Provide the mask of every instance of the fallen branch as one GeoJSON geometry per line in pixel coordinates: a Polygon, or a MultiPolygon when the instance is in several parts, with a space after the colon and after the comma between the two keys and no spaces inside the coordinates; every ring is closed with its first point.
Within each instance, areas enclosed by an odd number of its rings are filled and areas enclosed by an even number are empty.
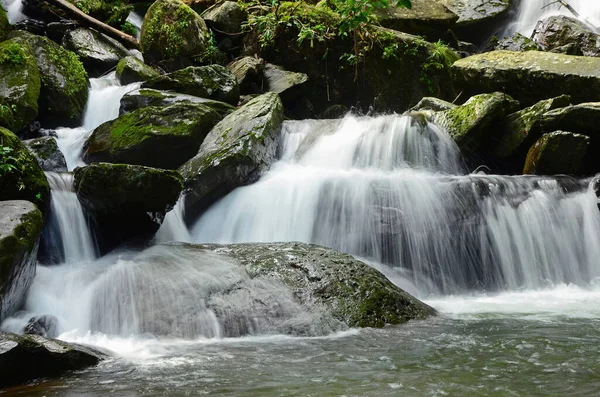
{"type": "Polygon", "coordinates": [[[80,10],[74,5],[65,0],[48,0],[49,3],[53,3],[65,10],[72,18],[80,22],[81,24],[95,29],[118,41],[126,47],[126,48],[140,50],[140,44],[136,38],[120,31],[86,14],[80,10]]]}

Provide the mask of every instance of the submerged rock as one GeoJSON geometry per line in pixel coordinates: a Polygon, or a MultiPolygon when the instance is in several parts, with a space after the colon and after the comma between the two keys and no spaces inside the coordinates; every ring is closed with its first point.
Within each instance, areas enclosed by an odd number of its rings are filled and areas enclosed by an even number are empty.
{"type": "Polygon", "coordinates": [[[225,67],[218,65],[208,65],[210,66],[193,67],[189,67],[161,76],[159,76],[143,83],[142,87],[160,90],[169,90],[199,97],[208,98],[236,105],[239,99],[239,86],[235,76],[225,67]]]}
{"type": "Polygon", "coordinates": [[[150,106],[167,106],[182,102],[186,102],[205,105],[217,112],[223,117],[235,110],[235,107],[224,102],[173,92],[150,89],[140,89],[129,92],[122,97],[120,108],[120,114],[130,113],[136,110],[150,106]]]}
{"type": "Polygon", "coordinates": [[[40,378],[57,377],[69,371],[82,369],[97,364],[107,356],[105,354],[91,348],[80,345],[68,343],[59,340],[49,339],[36,335],[19,335],[8,333],[0,333],[0,388],[22,384],[40,378]]]}
{"type": "Polygon", "coordinates": [[[32,49],[39,70],[41,81],[41,87],[39,101],[39,120],[45,127],[50,128],[61,126],[76,126],[81,124],[88,96],[88,77],[83,65],[76,54],[63,48],[47,38],[24,32],[13,33],[13,40],[28,46],[32,49]]]}
{"type": "Polygon", "coordinates": [[[0,174],[0,200],[26,200],[39,205],[43,209],[50,196],[50,189],[46,178],[43,171],[34,156],[20,140],[16,135],[9,131],[0,127],[0,141],[3,148],[0,153],[0,163],[5,164],[6,171],[0,174]]]}
{"type": "Polygon", "coordinates": [[[58,147],[55,137],[42,137],[24,141],[23,142],[31,152],[32,152],[43,171],[62,172],[68,171],[66,161],[64,156],[58,147]]]}
{"type": "Polygon", "coordinates": [[[529,106],[541,100],[554,97],[563,94],[570,95],[574,103],[597,100],[600,93],[600,59],[589,57],[581,57],[535,51],[520,52],[500,51],[493,51],[458,60],[453,66],[455,85],[469,95],[485,92],[502,91],[518,100],[524,105],[529,106]]]}
{"type": "Polygon", "coordinates": [[[133,164],[170,169],[176,169],[195,155],[204,139],[209,132],[221,119],[221,115],[210,107],[201,103],[177,102],[171,105],[163,107],[146,107],[123,115],[116,119],[105,123],[96,128],[84,145],[84,151],[83,160],[88,163],[95,162],[103,162],[133,164]]]}
{"type": "Polygon", "coordinates": [[[181,166],[179,170],[184,177],[187,193],[185,197],[186,215],[192,219],[207,208],[212,203],[237,187],[256,181],[261,173],[271,165],[275,158],[277,146],[277,139],[283,119],[283,107],[279,96],[274,93],[267,93],[256,98],[226,117],[213,128],[203,142],[196,156],[181,166]]]}
{"type": "Polygon", "coordinates": [[[120,60],[116,68],[116,74],[121,84],[125,85],[136,82],[149,80],[160,75],[158,71],[147,65],[139,59],[133,56],[128,56],[120,60]]]}
{"type": "Polygon", "coordinates": [[[82,28],[77,28],[66,33],[63,39],[63,46],[77,54],[83,63],[90,77],[97,77],[107,72],[116,67],[121,58],[129,55],[128,50],[115,40],[103,34],[90,29],[82,28]]]}
{"type": "Polygon", "coordinates": [[[28,322],[24,329],[24,334],[31,335],[36,335],[50,338],[54,338],[58,336],[58,320],[55,316],[51,315],[44,315],[40,316],[36,316],[31,318],[28,322]]]}
{"type": "Polygon", "coordinates": [[[134,239],[144,240],[151,238],[158,229],[165,215],[175,204],[183,187],[181,175],[174,171],[153,168],[135,165],[98,163],[87,166],[77,168],[73,171],[74,179],[74,189],[83,206],[94,217],[100,251],[104,253],[127,241],[134,239]]]}
{"type": "Polygon", "coordinates": [[[42,215],[35,205],[26,201],[0,201],[0,323],[21,308],[25,301],[26,295],[35,275],[35,266],[40,236],[43,225],[42,215]]]}
{"type": "Polygon", "coordinates": [[[543,20],[537,25],[533,38],[535,42],[542,46],[545,50],[564,54],[582,56],[592,56],[596,57],[600,56],[600,36],[594,30],[584,23],[574,18],[562,15],[557,16],[552,16],[543,20]]]}
{"type": "Polygon", "coordinates": [[[531,148],[528,153],[523,171],[524,174],[550,175],[559,174],[567,174],[576,175],[580,173],[583,169],[586,152],[590,142],[590,138],[586,136],[563,131],[555,131],[555,132],[544,134],[531,148]]]}

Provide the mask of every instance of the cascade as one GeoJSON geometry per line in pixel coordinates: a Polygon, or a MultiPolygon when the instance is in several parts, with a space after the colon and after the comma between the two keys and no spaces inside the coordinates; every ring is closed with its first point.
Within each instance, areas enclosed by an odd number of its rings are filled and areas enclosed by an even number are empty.
{"type": "Polygon", "coordinates": [[[134,11],[131,11],[126,20],[136,27],[137,31],[136,33],[136,37],[139,41],[141,34],[141,30],[143,22],[144,17],[138,13],[134,11]]]}
{"type": "Polygon", "coordinates": [[[7,13],[8,21],[13,24],[24,20],[28,18],[23,14],[23,4],[22,0],[3,0],[2,5],[7,13]]]}
{"type": "Polygon", "coordinates": [[[191,242],[191,237],[184,220],[184,207],[182,199],[180,198],[172,210],[167,213],[160,227],[155,236],[155,242],[159,243],[171,241],[191,242]]]}
{"type": "Polygon", "coordinates": [[[68,169],[71,170],[78,166],[85,165],[81,160],[82,149],[86,140],[97,126],[105,122],[117,118],[119,114],[120,100],[126,93],[139,88],[140,83],[133,83],[128,85],[122,86],[116,76],[115,71],[103,77],[90,79],[90,91],[84,114],[82,126],[74,128],[59,128],[55,130],[57,137],[57,143],[66,160],[68,169]]]}
{"type": "MultiPolygon", "coordinates": [[[[519,2],[519,7],[517,19],[507,27],[507,35],[517,32],[529,37],[535,28],[538,21],[553,15],[566,15],[574,18],[572,13],[564,7],[552,0],[527,0],[519,2]]],[[[568,2],[580,15],[581,20],[588,23],[597,28],[600,28],[600,3],[596,0],[568,0],[568,2]]]]}
{"type": "Polygon", "coordinates": [[[237,189],[209,209],[192,228],[193,241],[210,243],[300,241],[320,244],[398,268],[422,294],[445,294],[481,290],[537,288],[554,283],[572,283],[584,285],[600,275],[599,255],[600,223],[596,197],[588,182],[564,177],[491,176],[478,174],[465,175],[457,148],[447,134],[433,125],[420,123],[406,116],[347,117],[340,123],[312,121],[286,122],[283,129],[280,161],[255,184],[237,189]]]}

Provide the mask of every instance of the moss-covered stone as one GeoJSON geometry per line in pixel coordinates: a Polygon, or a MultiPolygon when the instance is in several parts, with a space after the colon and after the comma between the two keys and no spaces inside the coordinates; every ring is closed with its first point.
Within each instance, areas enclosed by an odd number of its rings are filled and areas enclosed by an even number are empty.
{"type": "Polygon", "coordinates": [[[42,213],[31,202],[25,201],[0,201],[0,321],[15,313],[23,304],[35,273],[35,263],[37,254],[39,238],[43,225],[42,213]]]}
{"type": "Polygon", "coordinates": [[[472,95],[484,92],[501,91],[520,101],[523,105],[530,106],[541,100],[564,94],[569,95],[575,103],[597,100],[600,93],[600,59],[591,57],[580,57],[536,51],[519,52],[501,51],[493,51],[458,60],[452,67],[456,88],[463,90],[465,95],[472,95]]]}
{"type": "Polygon", "coordinates": [[[42,170],[54,172],[66,172],[68,171],[65,157],[59,148],[56,139],[53,137],[42,137],[24,141],[23,142],[36,158],[42,170]]]}
{"type": "Polygon", "coordinates": [[[36,335],[19,335],[8,333],[0,333],[0,370],[2,374],[0,378],[0,388],[4,388],[34,381],[40,378],[58,377],[69,371],[78,370],[97,364],[108,356],[104,353],[86,346],[69,343],[36,335]]]}
{"type": "Polygon", "coordinates": [[[44,173],[35,158],[14,133],[0,127],[0,200],[26,200],[35,203],[43,209],[46,203],[49,201],[50,189],[44,173]]]}
{"type": "Polygon", "coordinates": [[[176,169],[196,154],[200,145],[213,126],[219,122],[222,118],[220,114],[204,104],[196,104],[189,102],[179,102],[165,107],[146,107],[121,116],[115,120],[107,122],[99,126],[85,143],[83,160],[87,162],[104,162],[134,164],[170,169],[176,169]]]}
{"type": "Polygon", "coordinates": [[[263,74],[265,63],[263,59],[250,56],[245,56],[228,64],[227,67],[235,76],[240,86],[240,92],[243,94],[254,94],[262,92],[262,88],[263,74]]]}
{"type": "Polygon", "coordinates": [[[205,22],[215,29],[222,32],[233,34],[242,32],[242,26],[247,20],[248,14],[245,8],[240,3],[232,1],[221,1],[206,9],[201,15],[205,22]]]}
{"type": "Polygon", "coordinates": [[[133,56],[127,56],[119,61],[116,70],[116,74],[121,84],[125,85],[136,82],[149,80],[160,75],[160,73],[137,58],[133,56]]]}
{"type": "Polygon", "coordinates": [[[169,90],[180,93],[187,94],[199,97],[208,98],[236,105],[239,99],[240,92],[236,77],[225,67],[218,65],[210,65],[208,66],[192,67],[192,66],[164,75],[156,77],[144,83],[141,87],[162,90],[169,90]]]}
{"type": "Polygon", "coordinates": [[[10,32],[11,31],[11,27],[6,13],[2,7],[0,7],[0,42],[5,40],[10,32]]]}
{"type": "Polygon", "coordinates": [[[145,15],[141,33],[140,42],[144,58],[148,63],[168,62],[185,63],[196,57],[202,56],[207,49],[209,34],[208,29],[203,19],[187,5],[178,0],[159,0],[154,2],[145,15]]]}
{"type": "Polygon", "coordinates": [[[499,40],[494,37],[488,44],[488,47],[493,47],[489,50],[496,50],[519,51],[541,51],[542,47],[538,44],[529,38],[520,34],[521,33],[516,33],[509,37],[505,37],[499,40]]]}
{"type": "Polygon", "coordinates": [[[530,149],[528,153],[523,171],[524,174],[550,175],[559,174],[564,174],[577,175],[583,170],[584,162],[587,150],[590,143],[590,138],[586,136],[563,131],[555,131],[555,132],[544,134],[530,149]]]}
{"type": "Polygon", "coordinates": [[[16,132],[23,129],[38,116],[38,100],[40,93],[41,82],[36,60],[30,48],[13,40],[6,40],[0,44],[0,127],[4,127],[16,132]]]}
{"type": "Polygon", "coordinates": [[[567,95],[560,95],[562,96],[541,101],[532,106],[511,114],[506,117],[506,125],[496,145],[494,145],[493,154],[499,157],[507,157],[519,152],[525,152],[542,134],[541,122],[543,114],[551,110],[569,105],[571,98],[567,95]]]}
{"type": "Polygon", "coordinates": [[[436,114],[434,118],[438,124],[445,128],[459,146],[469,148],[474,148],[478,146],[486,133],[491,133],[490,129],[497,123],[501,122],[507,114],[511,113],[518,109],[519,104],[508,95],[497,92],[490,94],[483,94],[472,97],[465,104],[436,114]]]}
{"type": "Polygon", "coordinates": [[[83,65],[76,54],[63,48],[47,38],[22,31],[12,33],[13,41],[29,46],[32,50],[40,73],[41,83],[39,102],[39,119],[45,127],[70,126],[80,126],[88,96],[88,77],[83,65]]]}
{"type": "Polygon", "coordinates": [[[191,220],[213,202],[235,188],[256,181],[261,173],[269,167],[275,159],[278,135],[283,119],[283,106],[277,94],[269,93],[257,97],[226,117],[213,128],[202,144],[197,155],[179,168],[184,177],[188,193],[185,200],[186,214],[191,220]]]}
{"type": "Polygon", "coordinates": [[[543,20],[536,28],[533,39],[547,51],[579,56],[600,56],[600,48],[598,44],[600,41],[600,35],[595,32],[590,26],[574,18],[563,15],[552,16],[543,20]]]}
{"type": "Polygon", "coordinates": [[[219,113],[222,118],[236,109],[232,105],[222,102],[205,98],[202,98],[190,95],[151,89],[138,89],[128,93],[121,98],[120,114],[129,113],[136,110],[150,106],[168,106],[180,102],[198,103],[209,107],[219,113]]]}
{"type": "Polygon", "coordinates": [[[97,77],[107,72],[116,67],[121,58],[126,57],[129,53],[126,48],[117,41],[103,34],[93,30],[85,28],[77,28],[66,33],[63,39],[63,46],[77,54],[84,66],[90,77],[97,77]]]}

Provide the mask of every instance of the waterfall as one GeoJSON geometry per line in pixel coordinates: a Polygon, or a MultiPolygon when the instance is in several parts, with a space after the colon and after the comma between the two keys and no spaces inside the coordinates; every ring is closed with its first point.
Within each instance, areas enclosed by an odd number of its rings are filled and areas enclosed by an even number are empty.
{"type": "Polygon", "coordinates": [[[143,22],[144,17],[136,12],[135,11],[131,11],[126,20],[136,27],[137,31],[136,33],[136,37],[139,41],[141,34],[141,30],[143,22]]]}
{"type": "Polygon", "coordinates": [[[540,177],[464,175],[458,150],[447,134],[431,124],[424,124],[405,116],[386,116],[370,118],[347,117],[340,123],[309,121],[285,122],[282,134],[281,160],[255,184],[237,189],[209,209],[192,228],[193,241],[214,243],[292,241],[317,243],[398,268],[422,294],[542,287],[552,283],[586,284],[600,275],[599,257],[600,221],[595,193],[588,187],[590,181],[579,181],[564,177],[540,177]]]}
{"type": "Polygon", "coordinates": [[[6,12],[9,22],[13,24],[24,20],[28,18],[23,14],[23,4],[22,0],[3,0],[2,5],[6,12]]]}
{"type": "Polygon", "coordinates": [[[51,188],[51,218],[49,222],[49,227],[54,230],[46,231],[46,235],[50,234],[55,236],[53,242],[60,242],[60,246],[51,247],[51,249],[61,251],[51,256],[63,258],[63,262],[72,263],[87,263],[96,258],[94,245],[88,225],[81,205],[73,189],[73,176],[68,173],[62,173],[46,172],[46,176],[51,188]]]}
{"type": "MultiPolygon", "coordinates": [[[[531,35],[536,26],[537,22],[550,16],[557,15],[565,15],[574,17],[570,11],[553,0],[524,0],[520,2],[517,18],[514,22],[507,27],[507,35],[518,32],[528,37],[531,35]]],[[[569,0],[568,2],[580,15],[580,20],[588,23],[597,28],[600,28],[600,3],[596,0],[569,0]]]]}
{"type": "Polygon", "coordinates": [[[85,142],[96,127],[105,122],[117,118],[119,114],[120,100],[126,93],[139,88],[140,83],[134,83],[124,86],[121,85],[114,72],[103,77],[90,79],[90,91],[84,114],[82,126],[74,128],[59,128],[55,130],[57,137],[57,143],[66,160],[68,169],[71,170],[78,166],[85,165],[81,160],[82,149],[85,142]]]}
{"type": "Polygon", "coordinates": [[[191,237],[184,220],[184,207],[182,198],[180,198],[172,210],[167,213],[160,227],[155,236],[155,242],[158,243],[173,241],[186,242],[191,242],[191,237]]]}

